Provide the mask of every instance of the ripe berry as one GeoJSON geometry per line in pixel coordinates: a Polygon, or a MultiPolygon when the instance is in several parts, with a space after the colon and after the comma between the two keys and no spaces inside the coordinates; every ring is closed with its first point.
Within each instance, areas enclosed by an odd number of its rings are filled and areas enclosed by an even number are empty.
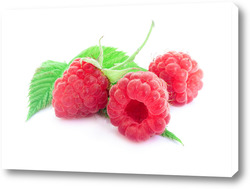
{"type": "Polygon", "coordinates": [[[155,22],[152,22],[150,29],[146,38],[143,43],[132,55],[122,62],[114,63],[114,66],[108,69],[103,67],[103,49],[101,45],[101,37],[99,41],[99,46],[100,54],[97,59],[89,58],[78,58],[73,61],[68,70],[65,71],[62,78],[57,79],[54,85],[52,104],[54,106],[56,115],[57,117],[68,118],[86,117],[97,112],[101,109],[105,108],[108,100],[108,90],[110,83],[115,83],[124,75],[130,71],[139,68],[129,67],[125,69],[123,67],[132,62],[136,56],[145,45],[149,37],[155,22]]]}
{"type": "Polygon", "coordinates": [[[86,62],[79,58],[78,58],[73,61],[68,70],[65,71],[62,78],[57,79],[54,85],[52,104],[55,109],[55,113],[57,117],[66,118],[73,118],[84,117],[88,116],[97,112],[101,109],[105,108],[108,98],[108,92],[109,82],[107,78],[103,74],[100,70],[91,64],[86,62]]]}
{"type": "Polygon", "coordinates": [[[202,88],[203,84],[201,80],[203,78],[203,74],[202,70],[198,68],[198,65],[196,61],[191,59],[191,58],[188,54],[181,52],[176,52],[172,51],[167,53],[163,55],[157,56],[155,60],[149,64],[149,71],[153,72],[167,83],[167,89],[169,93],[169,103],[176,106],[180,106],[189,103],[198,95],[198,91],[202,88]]]}
{"type": "Polygon", "coordinates": [[[127,74],[121,79],[119,80],[117,84],[113,85],[109,92],[110,98],[107,107],[107,111],[111,122],[114,126],[118,126],[119,132],[129,138],[136,141],[142,141],[146,140],[152,136],[156,134],[158,135],[162,134],[165,129],[165,127],[168,123],[170,118],[169,109],[167,87],[165,82],[161,79],[151,72],[145,72],[139,71],[134,73],[131,72],[127,74]]]}

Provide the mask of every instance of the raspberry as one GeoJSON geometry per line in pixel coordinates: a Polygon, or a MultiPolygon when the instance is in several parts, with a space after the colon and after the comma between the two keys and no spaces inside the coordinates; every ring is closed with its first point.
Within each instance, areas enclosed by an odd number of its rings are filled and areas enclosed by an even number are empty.
{"type": "Polygon", "coordinates": [[[156,57],[154,61],[150,63],[149,67],[149,71],[153,72],[167,83],[167,89],[169,93],[169,103],[176,106],[181,106],[191,102],[198,95],[198,91],[202,88],[203,84],[201,80],[203,78],[203,74],[202,70],[198,68],[198,65],[196,61],[191,59],[191,58],[187,53],[171,51],[164,54],[156,57]]]}
{"type": "Polygon", "coordinates": [[[108,100],[108,92],[109,82],[107,78],[103,74],[100,70],[91,64],[81,60],[82,59],[78,58],[73,61],[68,70],[65,71],[62,78],[58,78],[55,83],[54,86],[52,104],[55,109],[55,113],[57,117],[64,118],[72,118],[85,117],[93,114],[97,112],[101,109],[105,108],[108,100]]]}
{"type": "Polygon", "coordinates": [[[129,138],[136,141],[142,141],[146,140],[152,136],[156,134],[158,135],[162,134],[165,129],[165,127],[168,123],[170,118],[169,109],[168,99],[168,95],[166,83],[152,72],[147,72],[139,71],[137,72],[131,72],[126,74],[123,78],[119,80],[117,84],[113,85],[109,92],[110,98],[107,107],[107,111],[111,122],[114,126],[118,126],[119,132],[129,138]]]}
{"type": "Polygon", "coordinates": [[[88,116],[97,112],[101,109],[105,108],[108,100],[108,90],[110,83],[116,83],[122,76],[131,71],[138,68],[133,67],[129,67],[124,69],[123,67],[132,62],[143,47],[146,43],[154,26],[153,20],[150,29],[146,38],[141,46],[129,57],[122,62],[113,63],[115,65],[108,69],[103,66],[103,49],[101,45],[102,36],[99,40],[99,47],[100,53],[98,59],[88,58],[78,58],[73,61],[68,70],[65,71],[62,78],[57,79],[54,85],[52,104],[54,106],[56,115],[57,117],[66,118],[73,118],[84,117],[88,116]]]}

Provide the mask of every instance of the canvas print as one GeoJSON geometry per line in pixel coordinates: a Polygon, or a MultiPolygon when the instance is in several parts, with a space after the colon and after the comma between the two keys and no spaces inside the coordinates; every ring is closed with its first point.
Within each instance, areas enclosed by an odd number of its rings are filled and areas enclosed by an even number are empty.
{"type": "Polygon", "coordinates": [[[3,16],[2,98],[3,155],[3,166],[7,169],[18,169],[64,171],[123,173],[171,175],[214,176],[231,176],[237,172],[237,97],[237,71],[238,67],[237,56],[237,23],[238,10],[233,3],[211,3],[193,4],[171,4],[95,6],[55,9],[7,10],[3,16]],[[14,105],[9,107],[10,102],[14,105]],[[90,16],[94,11],[95,15],[90,16]]]}

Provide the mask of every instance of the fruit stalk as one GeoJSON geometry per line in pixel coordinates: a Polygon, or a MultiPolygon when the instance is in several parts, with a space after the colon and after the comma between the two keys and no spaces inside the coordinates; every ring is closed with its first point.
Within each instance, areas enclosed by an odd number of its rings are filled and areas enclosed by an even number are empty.
{"type": "Polygon", "coordinates": [[[141,46],[128,58],[123,62],[118,64],[110,69],[114,70],[120,68],[125,65],[131,62],[135,59],[136,56],[141,50],[145,45],[148,40],[149,37],[155,24],[154,25],[154,21],[152,21],[149,32],[148,33],[146,38],[141,46]]]}

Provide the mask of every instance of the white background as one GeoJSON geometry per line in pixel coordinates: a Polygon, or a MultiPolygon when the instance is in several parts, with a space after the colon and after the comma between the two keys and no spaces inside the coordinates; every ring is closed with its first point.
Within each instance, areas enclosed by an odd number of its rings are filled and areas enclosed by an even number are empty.
{"type": "MultiPolygon", "coordinates": [[[[245,171],[247,166],[246,167],[246,162],[241,162],[241,171],[238,176],[234,180],[224,179],[206,179],[204,178],[200,179],[188,178],[164,177],[132,176],[134,175],[129,176],[109,175],[80,174],[71,174],[67,173],[63,174],[47,173],[48,174],[30,172],[32,173],[2,172],[4,180],[5,186],[11,186],[11,182],[13,185],[20,186],[20,182],[13,183],[13,182],[17,181],[21,181],[27,189],[27,183],[31,188],[33,184],[37,185],[35,182],[36,181],[47,179],[43,184],[39,183],[40,187],[46,187],[47,184],[51,186],[56,186],[60,185],[60,187],[67,187],[67,185],[71,186],[76,183],[80,185],[85,184],[90,184],[90,185],[99,181],[99,186],[108,186],[111,181],[114,188],[122,185],[127,188],[132,183],[133,185],[142,186],[144,182],[145,186],[143,187],[155,187],[160,186],[171,187],[173,188],[177,182],[179,187],[183,186],[187,186],[188,183],[193,183],[192,186],[209,187],[215,184],[224,184],[228,188],[233,187],[240,182],[246,182],[246,178],[247,176],[245,171]],[[57,181],[63,179],[65,180],[59,182],[57,181]],[[128,184],[123,184],[126,182],[128,184]]],[[[24,7],[24,4],[14,5],[9,2],[4,5],[7,7],[24,7]]],[[[41,4],[45,7],[55,6],[60,4],[47,4],[44,2],[42,2],[46,4],[41,4]]],[[[245,141],[247,140],[244,136],[246,134],[245,130],[242,134],[245,141]]],[[[243,151],[241,154],[241,160],[246,159],[242,155],[243,151]]],[[[242,119],[242,124],[247,122],[242,119]]],[[[71,4],[61,4],[63,6],[69,5],[71,4]]],[[[247,23],[245,19],[247,18],[245,17],[242,19],[247,23]]],[[[72,0],[72,5],[76,5],[72,0]]],[[[243,15],[247,14],[245,10],[243,15]]],[[[243,56],[242,60],[246,60],[243,56]]],[[[33,4],[33,6],[39,6],[34,4],[33,4]]],[[[244,151],[243,147],[240,149],[244,151]]],[[[28,7],[32,5],[31,3],[28,7]]]]}

